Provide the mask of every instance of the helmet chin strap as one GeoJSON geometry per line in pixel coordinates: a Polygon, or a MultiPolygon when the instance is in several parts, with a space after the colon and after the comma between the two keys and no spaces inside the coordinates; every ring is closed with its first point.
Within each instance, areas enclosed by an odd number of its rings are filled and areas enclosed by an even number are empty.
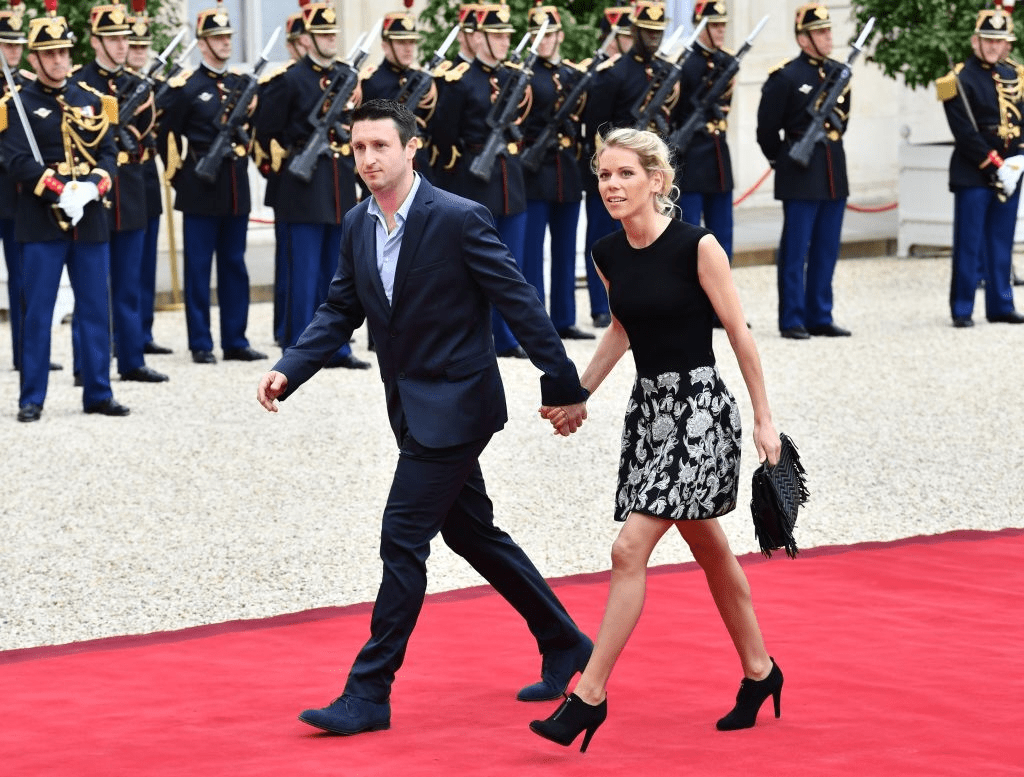
{"type": "Polygon", "coordinates": [[[41,57],[36,52],[32,52],[35,56],[35,60],[38,70],[46,79],[48,81],[54,84],[62,83],[67,78],[59,80],[52,76],[44,65],[41,57]]]}
{"type": "Polygon", "coordinates": [[[106,68],[115,72],[119,71],[123,67],[123,63],[120,64],[116,63],[113,57],[108,50],[105,37],[101,36],[99,38],[101,47],[108,62],[113,63],[113,67],[106,68]]]}

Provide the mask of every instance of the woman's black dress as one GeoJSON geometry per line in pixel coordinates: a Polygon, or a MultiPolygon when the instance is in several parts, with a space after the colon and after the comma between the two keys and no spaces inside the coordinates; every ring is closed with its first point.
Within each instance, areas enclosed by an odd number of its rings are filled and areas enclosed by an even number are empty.
{"type": "Polygon", "coordinates": [[[712,346],[713,308],[699,281],[697,267],[698,243],[709,231],[674,220],[654,242],[644,249],[632,249],[622,229],[600,240],[593,247],[593,259],[609,283],[610,308],[628,335],[638,375],[626,409],[614,517],[621,522],[633,511],[667,519],[704,519],[722,515],[735,509],[739,477],[741,426],[737,402],[718,374],[712,346]]]}

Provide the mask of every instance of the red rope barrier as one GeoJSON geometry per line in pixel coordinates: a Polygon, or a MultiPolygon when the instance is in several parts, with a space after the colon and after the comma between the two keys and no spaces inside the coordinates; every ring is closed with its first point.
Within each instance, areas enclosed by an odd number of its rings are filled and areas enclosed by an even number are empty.
{"type": "Polygon", "coordinates": [[[762,175],[755,184],[751,187],[743,194],[739,198],[732,203],[734,207],[741,203],[758,189],[771,174],[773,172],[773,168],[769,167],[762,175]]]}
{"type": "MultiPolygon", "coordinates": [[[[846,205],[846,209],[857,212],[864,213],[879,213],[893,210],[898,207],[898,200],[885,205],[879,206],[860,206],[849,204],[846,205]]],[[[739,205],[759,188],[769,176],[772,172],[774,168],[769,167],[760,177],[757,182],[733,202],[734,207],[739,205]]]]}
{"type": "Polygon", "coordinates": [[[866,206],[858,206],[847,203],[846,208],[849,210],[862,213],[878,213],[893,210],[898,207],[898,200],[885,205],[876,207],[866,206]]]}

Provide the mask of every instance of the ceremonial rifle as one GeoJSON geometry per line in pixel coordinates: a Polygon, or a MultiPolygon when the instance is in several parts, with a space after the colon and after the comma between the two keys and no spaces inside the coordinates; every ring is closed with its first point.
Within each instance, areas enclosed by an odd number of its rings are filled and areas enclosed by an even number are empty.
{"type": "Polygon", "coordinates": [[[429,90],[433,82],[433,72],[445,58],[445,54],[457,36],[461,26],[456,25],[441,45],[435,52],[425,67],[410,72],[405,83],[396,100],[411,110],[415,110],[429,90]]]}
{"type": "Polygon", "coordinates": [[[811,121],[801,138],[790,147],[788,152],[790,157],[805,169],[809,164],[816,145],[826,140],[827,136],[825,124],[832,114],[852,76],[852,65],[864,46],[875,22],[875,17],[871,17],[853,46],[845,63],[832,74],[821,86],[807,108],[811,116],[811,121]]]}
{"type": "MultiPolygon", "coordinates": [[[[522,100],[533,73],[532,69],[537,57],[537,52],[541,40],[547,32],[548,22],[546,18],[537,33],[528,55],[520,68],[516,70],[500,91],[485,121],[491,129],[482,151],[474,158],[469,171],[480,180],[489,181],[495,161],[502,148],[506,148],[509,141],[518,141],[522,139],[522,135],[515,123],[522,100]]],[[[520,51],[525,42],[525,37],[515,53],[520,51]]]]}
{"type": "Polygon", "coordinates": [[[595,53],[586,71],[579,76],[572,88],[559,107],[545,125],[535,141],[524,153],[521,158],[522,166],[532,172],[536,172],[540,167],[549,148],[555,143],[558,135],[564,128],[567,134],[574,132],[571,121],[572,113],[588,88],[597,68],[609,58],[605,48],[618,32],[612,30],[595,53]]]}
{"type": "Polygon", "coordinates": [[[653,77],[645,90],[637,100],[630,111],[635,120],[634,128],[644,130],[653,122],[660,135],[665,136],[668,131],[668,125],[661,109],[674,90],[682,76],[682,67],[692,50],[694,43],[707,24],[707,17],[704,17],[685,43],[682,51],[676,59],[670,59],[671,47],[678,36],[673,34],[670,45],[660,47],[656,53],[655,58],[661,72],[653,77]]]}
{"type": "Polygon", "coordinates": [[[233,98],[226,103],[226,115],[223,113],[218,134],[206,153],[197,163],[195,169],[196,176],[206,183],[213,183],[216,179],[223,160],[232,155],[234,146],[238,143],[248,148],[252,140],[242,126],[249,115],[249,108],[258,88],[258,78],[268,61],[269,54],[281,31],[279,26],[271,36],[252,72],[241,77],[242,81],[234,91],[233,98]]]}
{"type": "Polygon", "coordinates": [[[124,99],[119,99],[118,111],[119,119],[117,130],[117,137],[123,150],[133,155],[138,153],[138,140],[129,130],[127,124],[150,98],[156,86],[155,77],[156,73],[166,67],[168,57],[180,43],[188,30],[182,29],[162,52],[156,56],[153,63],[144,72],[140,73],[133,89],[124,99]]]}
{"type": "Polygon", "coordinates": [[[184,69],[185,63],[197,44],[197,39],[193,39],[175,62],[171,66],[155,89],[154,100],[158,105],[167,91],[170,87],[170,81],[184,69]]]}
{"type": "Polygon", "coordinates": [[[383,22],[381,18],[370,32],[361,36],[356,46],[346,59],[335,66],[333,75],[320,98],[308,114],[307,121],[313,126],[313,130],[299,154],[289,162],[288,171],[304,182],[310,182],[319,157],[329,152],[331,131],[339,143],[348,142],[348,131],[340,124],[341,117],[359,81],[359,70],[369,53],[369,46],[379,35],[383,22]]]}
{"type": "Polygon", "coordinates": [[[727,65],[719,70],[701,98],[693,97],[695,109],[684,123],[678,129],[671,133],[668,139],[680,159],[688,148],[697,130],[707,124],[718,101],[725,93],[739,69],[740,62],[752,46],[754,40],[770,18],[766,14],[747,38],[737,53],[731,57],[727,65]]]}

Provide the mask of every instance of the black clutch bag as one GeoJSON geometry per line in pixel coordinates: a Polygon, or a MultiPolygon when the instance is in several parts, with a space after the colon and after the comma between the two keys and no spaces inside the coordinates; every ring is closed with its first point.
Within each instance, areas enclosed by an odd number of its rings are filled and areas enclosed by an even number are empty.
{"type": "Polygon", "coordinates": [[[806,485],[806,473],[800,461],[797,449],[790,437],[780,434],[782,448],[778,463],[774,466],[769,466],[766,460],[753,472],[751,510],[755,532],[762,553],[770,559],[772,550],[784,549],[790,558],[795,558],[798,550],[793,533],[796,523],[799,507],[807,502],[809,495],[806,485]]]}

